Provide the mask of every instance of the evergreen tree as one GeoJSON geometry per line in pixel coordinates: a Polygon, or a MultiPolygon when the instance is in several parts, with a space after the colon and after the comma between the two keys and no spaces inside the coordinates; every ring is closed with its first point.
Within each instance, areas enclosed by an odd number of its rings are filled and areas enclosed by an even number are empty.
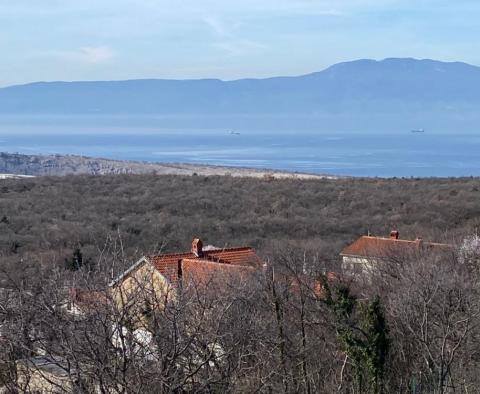
{"type": "Polygon", "coordinates": [[[337,336],[340,346],[353,363],[359,392],[377,394],[383,392],[383,377],[389,345],[388,329],[379,297],[367,302],[359,302],[347,286],[340,286],[332,291],[324,279],[323,283],[326,288],[326,302],[334,313],[337,336]]]}

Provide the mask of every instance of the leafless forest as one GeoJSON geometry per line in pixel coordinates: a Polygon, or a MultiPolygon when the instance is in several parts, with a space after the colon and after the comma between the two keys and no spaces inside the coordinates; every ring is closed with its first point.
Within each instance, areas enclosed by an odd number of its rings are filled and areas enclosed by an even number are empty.
{"type": "Polygon", "coordinates": [[[454,241],[475,230],[480,225],[480,180],[476,178],[446,179],[355,179],[308,181],[302,180],[263,180],[244,178],[187,176],[119,175],[102,177],[88,176],[37,178],[22,180],[4,180],[0,185],[0,251],[5,259],[17,263],[21,260],[51,264],[55,262],[60,264],[78,247],[86,258],[95,260],[103,249],[106,240],[121,234],[125,253],[131,258],[158,251],[169,252],[188,249],[192,238],[199,235],[205,242],[221,246],[251,245],[264,255],[282,244],[312,251],[324,262],[328,261],[336,264],[339,251],[349,242],[364,234],[387,235],[392,228],[398,228],[403,238],[422,236],[425,240],[454,241]]]}
{"type": "Polygon", "coordinates": [[[32,392],[28,382],[38,372],[36,366],[23,362],[39,355],[53,360],[62,373],[62,382],[50,381],[51,392],[104,393],[255,393],[477,393],[480,386],[480,295],[480,240],[475,236],[480,219],[480,180],[475,178],[455,179],[356,179],[304,181],[190,176],[119,176],[4,180],[0,185],[0,248],[2,255],[0,305],[1,334],[1,383],[8,392],[32,392]],[[205,242],[220,246],[251,245],[269,265],[248,281],[225,283],[221,291],[193,283],[180,290],[173,303],[159,300],[149,287],[141,288],[133,306],[119,308],[103,290],[112,278],[144,254],[188,250],[192,237],[201,236],[205,242]],[[419,252],[380,263],[369,277],[341,276],[339,252],[347,243],[368,232],[383,236],[396,227],[404,237],[449,242],[456,248],[437,256],[419,252]],[[68,312],[72,289],[80,289],[84,310],[81,315],[68,312]]]}

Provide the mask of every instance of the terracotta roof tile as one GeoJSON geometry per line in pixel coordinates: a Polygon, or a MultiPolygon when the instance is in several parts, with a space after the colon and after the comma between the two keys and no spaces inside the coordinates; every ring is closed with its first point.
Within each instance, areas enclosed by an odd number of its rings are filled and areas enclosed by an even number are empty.
{"type": "Polygon", "coordinates": [[[263,263],[252,248],[248,247],[239,247],[237,248],[218,249],[204,250],[202,256],[197,256],[191,252],[150,256],[148,259],[152,262],[156,269],[172,283],[177,283],[179,278],[179,273],[184,271],[183,262],[189,260],[189,268],[194,264],[202,266],[208,263],[215,263],[214,267],[220,265],[230,267],[237,266],[257,268],[261,268],[263,263]]]}
{"type": "Polygon", "coordinates": [[[185,253],[162,255],[155,256],[148,258],[152,262],[156,269],[171,283],[177,283],[179,278],[179,273],[181,261],[186,258],[195,258],[195,254],[189,252],[185,253]]]}
{"type": "Polygon", "coordinates": [[[258,267],[262,267],[262,262],[255,252],[255,250],[249,247],[245,247],[241,248],[234,248],[217,250],[207,251],[205,254],[206,258],[209,260],[220,262],[227,264],[236,265],[258,267]]]}
{"type": "Polygon", "coordinates": [[[419,240],[414,241],[410,240],[404,240],[392,238],[388,238],[368,236],[362,236],[354,242],[343,249],[340,255],[343,256],[350,256],[369,257],[384,258],[401,255],[407,253],[413,253],[419,250],[434,250],[438,251],[451,249],[451,245],[447,244],[426,242],[419,240]]]}
{"type": "Polygon", "coordinates": [[[106,292],[104,291],[92,290],[88,290],[77,288],[71,288],[67,291],[69,291],[68,300],[78,305],[84,306],[94,306],[107,305],[110,301],[106,292]]]}
{"type": "Polygon", "coordinates": [[[219,284],[221,288],[233,280],[243,280],[256,271],[252,266],[241,265],[225,264],[208,260],[192,259],[184,259],[182,262],[182,277],[185,284],[192,283],[196,285],[211,286],[216,289],[219,284]]]}
{"type": "Polygon", "coordinates": [[[193,253],[189,252],[184,252],[186,253],[167,254],[150,256],[149,258],[154,264],[161,263],[169,263],[176,262],[183,259],[184,258],[196,258],[196,257],[193,253]]]}

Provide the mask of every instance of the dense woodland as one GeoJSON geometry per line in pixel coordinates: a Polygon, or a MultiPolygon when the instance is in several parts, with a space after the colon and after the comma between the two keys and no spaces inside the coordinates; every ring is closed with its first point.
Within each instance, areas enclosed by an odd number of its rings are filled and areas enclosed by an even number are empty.
{"type": "Polygon", "coordinates": [[[0,233],[3,287],[10,291],[0,292],[0,317],[5,338],[0,345],[1,359],[5,361],[0,376],[11,392],[29,392],[18,380],[14,360],[33,356],[40,347],[45,354],[58,356],[77,392],[128,393],[210,392],[359,393],[477,393],[480,386],[480,303],[480,239],[475,235],[480,219],[480,179],[349,179],[310,181],[191,176],[187,177],[142,175],[4,180],[0,186],[0,233]],[[188,250],[194,235],[216,246],[252,245],[269,263],[269,268],[247,283],[231,283],[226,293],[186,287],[177,302],[156,307],[147,288],[139,300],[149,299],[148,319],[140,324],[153,335],[154,346],[142,346],[122,328],[139,328],[128,313],[102,300],[81,319],[66,316],[60,307],[67,287],[74,285],[90,292],[103,289],[116,271],[120,271],[142,254],[188,250]],[[387,235],[391,228],[399,229],[402,238],[421,236],[426,240],[445,241],[457,245],[453,251],[437,255],[420,252],[385,261],[368,277],[325,276],[326,272],[339,271],[339,251],[363,233],[387,235]]]}
{"type": "Polygon", "coordinates": [[[422,179],[348,179],[311,181],[191,176],[117,175],[100,177],[90,176],[36,178],[25,180],[2,180],[0,186],[0,251],[5,259],[19,261],[24,257],[44,262],[61,261],[79,247],[85,257],[95,260],[109,238],[121,236],[125,253],[134,258],[140,255],[162,251],[168,252],[188,250],[192,238],[201,237],[205,243],[220,246],[250,245],[265,255],[280,244],[288,244],[315,252],[325,261],[335,265],[339,251],[349,242],[364,234],[387,235],[392,228],[398,228],[402,239],[421,236],[426,240],[454,240],[465,233],[473,233],[480,223],[480,180],[476,178],[422,179]]]}

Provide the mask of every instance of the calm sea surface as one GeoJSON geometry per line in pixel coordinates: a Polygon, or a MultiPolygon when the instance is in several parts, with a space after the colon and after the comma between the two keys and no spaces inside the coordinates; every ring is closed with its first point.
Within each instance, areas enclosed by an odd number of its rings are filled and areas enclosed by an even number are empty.
{"type": "Polygon", "coordinates": [[[242,132],[238,136],[227,131],[211,131],[179,130],[173,131],[157,130],[139,131],[124,129],[116,131],[111,129],[106,132],[102,130],[84,132],[77,130],[67,133],[42,131],[36,132],[14,132],[0,128],[0,151],[30,154],[43,153],[77,154],[94,157],[161,162],[177,162],[278,169],[303,172],[336,174],[340,175],[389,177],[394,176],[480,176],[480,133],[476,135],[421,133],[374,133],[370,134],[350,133],[308,133],[242,132]]]}

